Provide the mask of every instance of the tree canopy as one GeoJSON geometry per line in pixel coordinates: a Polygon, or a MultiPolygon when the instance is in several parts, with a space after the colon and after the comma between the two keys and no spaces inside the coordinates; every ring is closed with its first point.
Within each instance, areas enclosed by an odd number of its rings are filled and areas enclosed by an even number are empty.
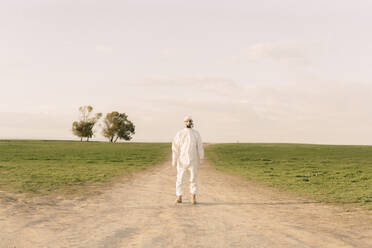
{"type": "Polygon", "coordinates": [[[92,115],[93,107],[91,106],[81,106],[80,108],[79,106],[80,116],[80,120],[78,121],[74,121],[72,125],[72,130],[73,134],[81,138],[81,142],[83,138],[86,138],[87,142],[94,134],[94,130],[93,129],[95,125],[102,116],[102,113],[98,113],[93,116],[92,115]]]}
{"type": "Polygon", "coordinates": [[[106,114],[106,116],[104,119],[104,124],[103,131],[102,133],[104,137],[108,138],[110,142],[116,142],[118,139],[131,140],[133,136],[135,133],[135,127],[133,123],[129,119],[128,121],[128,116],[124,113],[120,113],[116,111],[106,114]]]}

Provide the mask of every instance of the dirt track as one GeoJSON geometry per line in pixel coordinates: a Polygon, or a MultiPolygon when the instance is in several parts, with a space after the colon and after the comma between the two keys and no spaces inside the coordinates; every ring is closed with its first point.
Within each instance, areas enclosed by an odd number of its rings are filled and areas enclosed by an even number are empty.
{"type": "Polygon", "coordinates": [[[316,248],[333,247],[338,248],[347,247],[372,248],[372,215],[359,211],[346,212],[343,208],[315,203],[259,186],[236,177],[217,172],[208,164],[202,165],[199,170],[199,179],[200,193],[198,197],[199,204],[195,206],[190,204],[188,195],[185,196],[185,202],[179,206],[173,203],[175,199],[174,193],[175,171],[169,162],[128,179],[102,194],[86,200],[63,200],[56,203],[27,206],[18,201],[0,204],[0,248],[17,247],[110,247],[265,247],[269,248],[278,247],[312,247],[316,248]]]}

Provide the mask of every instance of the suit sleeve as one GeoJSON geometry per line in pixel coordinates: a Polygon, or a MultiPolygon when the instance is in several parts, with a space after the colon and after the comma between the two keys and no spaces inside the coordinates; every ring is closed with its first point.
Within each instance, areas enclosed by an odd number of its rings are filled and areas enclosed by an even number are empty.
{"type": "Polygon", "coordinates": [[[199,133],[198,135],[198,139],[197,144],[199,156],[200,160],[204,160],[204,149],[202,139],[199,133]]]}

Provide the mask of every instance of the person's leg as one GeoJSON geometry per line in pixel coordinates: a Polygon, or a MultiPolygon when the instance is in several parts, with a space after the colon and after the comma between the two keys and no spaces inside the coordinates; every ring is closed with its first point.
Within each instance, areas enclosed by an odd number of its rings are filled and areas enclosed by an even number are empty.
{"type": "Polygon", "coordinates": [[[177,172],[176,189],[176,193],[177,197],[182,196],[184,193],[184,187],[183,185],[184,183],[185,169],[178,166],[177,168],[177,172]]]}
{"type": "Polygon", "coordinates": [[[190,177],[190,189],[192,204],[196,204],[196,194],[198,189],[197,178],[197,165],[194,165],[189,167],[190,177]]]}

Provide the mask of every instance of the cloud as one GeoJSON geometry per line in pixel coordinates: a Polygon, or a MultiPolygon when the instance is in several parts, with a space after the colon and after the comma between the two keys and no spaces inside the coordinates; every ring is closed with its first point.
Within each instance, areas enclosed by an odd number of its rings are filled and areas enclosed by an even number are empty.
{"type": "Polygon", "coordinates": [[[370,96],[372,93],[372,87],[371,85],[354,82],[315,80],[310,80],[299,83],[279,83],[275,85],[256,87],[246,92],[246,98],[240,100],[241,103],[250,105],[259,115],[281,122],[299,122],[304,121],[336,123],[342,126],[344,123],[368,121],[372,121],[372,111],[369,107],[372,103],[370,96]]]}
{"type": "Polygon", "coordinates": [[[37,139],[41,138],[58,139],[68,139],[73,138],[71,130],[71,126],[73,117],[73,114],[69,115],[58,113],[40,113],[18,112],[0,112],[0,139],[3,138],[37,139]]]}
{"type": "Polygon", "coordinates": [[[231,87],[231,86],[235,87],[237,85],[236,84],[233,80],[224,78],[214,77],[172,77],[162,76],[159,76],[155,77],[148,77],[138,80],[138,83],[142,85],[151,86],[163,86],[167,87],[170,86],[187,87],[191,85],[192,86],[205,86],[209,87],[219,85],[217,86],[231,87]]]}
{"type": "Polygon", "coordinates": [[[61,121],[62,118],[70,118],[73,116],[73,112],[71,115],[48,113],[40,113],[18,112],[0,112],[0,128],[5,128],[3,127],[11,128],[9,127],[22,129],[23,128],[46,129],[53,129],[66,128],[65,123],[72,124],[66,121],[62,122],[61,121]]]}
{"type": "Polygon", "coordinates": [[[307,54],[306,50],[313,46],[313,44],[304,43],[288,42],[274,42],[270,43],[269,42],[265,43],[260,43],[254,44],[250,46],[246,49],[242,51],[240,55],[236,56],[235,60],[241,63],[251,62],[266,61],[272,61],[284,63],[288,63],[300,65],[304,65],[309,63],[307,54]]]}
{"type": "Polygon", "coordinates": [[[165,77],[159,76],[157,77],[148,77],[140,79],[135,82],[135,86],[149,87],[152,88],[157,89],[161,88],[166,89],[171,89],[177,92],[177,90],[185,92],[190,91],[194,92],[196,96],[199,92],[204,92],[212,94],[223,95],[239,90],[239,85],[234,81],[230,79],[218,77],[165,77]]]}
{"type": "Polygon", "coordinates": [[[372,121],[372,111],[368,106],[372,105],[372,85],[338,80],[327,80],[311,79],[290,83],[280,82],[273,84],[261,84],[238,83],[229,79],[214,77],[151,77],[139,81],[138,85],[150,88],[154,95],[146,99],[143,103],[148,106],[148,110],[159,112],[178,111],[185,113],[198,112],[214,119],[223,118],[240,120],[243,124],[246,118],[251,124],[253,120],[288,125],[294,127],[299,124],[304,125],[311,123],[321,123],[325,122],[337,124],[341,122],[358,124],[361,120],[365,122],[372,121]]]}
{"type": "Polygon", "coordinates": [[[105,54],[109,54],[113,53],[113,48],[109,46],[105,45],[97,45],[93,48],[99,53],[105,54]]]}

